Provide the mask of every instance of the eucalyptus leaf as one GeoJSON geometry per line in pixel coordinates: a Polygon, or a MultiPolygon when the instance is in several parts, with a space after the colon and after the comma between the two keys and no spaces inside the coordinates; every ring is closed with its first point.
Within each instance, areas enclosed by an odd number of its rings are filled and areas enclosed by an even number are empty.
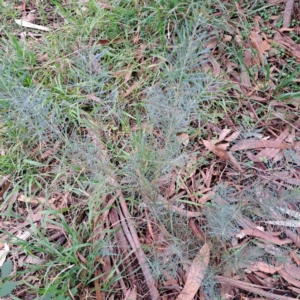
{"type": "Polygon", "coordinates": [[[1,268],[1,276],[3,280],[5,278],[11,273],[12,269],[12,262],[11,260],[7,260],[3,265],[1,268]]]}
{"type": "Polygon", "coordinates": [[[17,285],[17,283],[16,282],[8,281],[6,282],[2,285],[0,287],[0,296],[4,297],[10,295],[11,293],[17,285]]]}

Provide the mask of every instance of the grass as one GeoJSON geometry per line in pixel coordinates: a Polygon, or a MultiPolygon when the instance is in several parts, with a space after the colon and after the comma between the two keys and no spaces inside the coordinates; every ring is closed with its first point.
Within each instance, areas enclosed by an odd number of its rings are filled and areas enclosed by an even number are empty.
{"type": "MultiPolygon", "coordinates": [[[[26,11],[22,12],[18,1],[0,1],[0,13],[4,21],[0,31],[2,45],[0,49],[0,97],[1,133],[0,144],[0,174],[5,179],[0,185],[1,209],[1,242],[11,247],[6,260],[13,262],[13,269],[0,281],[17,283],[15,290],[6,292],[13,299],[123,299],[130,291],[138,299],[156,299],[149,283],[152,278],[161,297],[178,295],[185,282],[189,268],[202,245],[208,243],[211,249],[210,262],[200,292],[208,299],[222,299],[225,291],[214,275],[246,277],[248,264],[262,261],[275,264],[280,262],[291,263],[287,253],[293,250],[291,245],[273,246],[285,254],[276,257],[261,237],[237,238],[238,234],[249,225],[264,226],[267,232],[281,231],[280,238],[285,238],[285,227],[267,223],[272,219],[293,220],[292,216],[282,213],[282,208],[298,207],[299,196],[297,176],[279,184],[276,172],[282,177],[284,172],[297,172],[299,164],[297,148],[281,151],[281,158],[275,162],[265,156],[257,163],[243,152],[233,152],[234,157],[242,166],[246,174],[239,174],[228,161],[221,162],[202,145],[202,139],[216,141],[222,129],[240,130],[240,137],[234,143],[251,138],[260,139],[274,131],[279,135],[288,123],[292,140],[300,139],[294,124],[299,116],[297,104],[299,72],[296,61],[279,43],[275,47],[287,63],[280,73],[281,60],[270,60],[264,53],[264,62],[258,63],[259,51],[248,42],[254,26],[253,15],[257,13],[268,22],[280,8],[270,10],[261,0],[249,11],[255,1],[245,1],[242,6],[246,11],[244,15],[225,1],[202,2],[178,1],[107,1],[105,5],[92,0],[39,3],[25,1],[26,11]],[[49,32],[21,27],[13,21],[35,9],[31,22],[51,28],[49,32]],[[250,51],[255,62],[247,65],[245,61],[245,48],[250,51]],[[202,199],[212,190],[215,196],[201,203],[202,199]],[[228,43],[221,38],[224,34],[234,38],[228,43]],[[241,43],[234,39],[241,32],[241,43]],[[248,85],[241,79],[246,73],[248,85]],[[194,219],[188,213],[197,214],[194,219]]],[[[250,154],[254,156],[261,150],[254,148],[250,154]]]]}

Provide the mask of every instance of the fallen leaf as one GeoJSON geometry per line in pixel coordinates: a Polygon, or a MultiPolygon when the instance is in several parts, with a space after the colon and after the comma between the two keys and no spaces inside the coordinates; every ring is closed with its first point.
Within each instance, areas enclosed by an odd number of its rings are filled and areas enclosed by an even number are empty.
{"type": "Polygon", "coordinates": [[[283,268],[283,265],[277,267],[266,263],[261,261],[259,261],[255,263],[250,263],[250,267],[249,269],[254,272],[258,271],[270,274],[274,274],[275,273],[279,270],[283,268]]]}
{"type": "Polygon", "coordinates": [[[137,44],[139,40],[139,34],[137,34],[134,36],[133,43],[136,44],[137,44]]]}
{"type": "Polygon", "coordinates": [[[204,47],[202,48],[211,49],[216,47],[218,43],[218,39],[215,37],[212,38],[202,46],[204,47]]]}
{"type": "Polygon", "coordinates": [[[205,243],[200,250],[193,261],[188,273],[186,282],[184,287],[180,294],[177,298],[176,300],[192,300],[200,287],[202,281],[205,275],[209,262],[210,255],[210,251],[209,246],[205,243]]]}
{"type": "Polygon", "coordinates": [[[291,148],[291,146],[281,142],[266,140],[256,140],[251,139],[247,140],[243,140],[238,142],[238,143],[231,147],[230,151],[238,151],[250,149],[266,148],[270,148],[287,149],[291,148]]]}
{"type": "Polygon", "coordinates": [[[225,141],[230,142],[231,142],[237,139],[240,134],[240,131],[236,131],[233,133],[228,137],[224,139],[225,141]]]}
{"type": "Polygon", "coordinates": [[[212,72],[215,77],[218,77],[219,76],[221,72],[221,68],[217,61],[212,57],[211,56],[209,60],[213,67],[213,71],[212,72]]]}
{"type": "Polygon", "coordinates": [[[129,96],[133,91],[141,85],[141,82],[140,81],[136,81],[133,85],[128,88],[127,91],[123,94],[123,98],[124,96],[125,98],[129,96]]]}
{"type": "Polygon", "coordinates": [[[199,212],[189,211],[181,207],[176,206],[174,205],[170,205],[169,201],[168,201],[163,197],[160,195],[158,195],[158,200],[165,204],[167,208],[178,213],[179,214],[184,216],[188,218],[198,217],[203,215],[203,212],[199,212]]]}
{"type": "MultiPolygon", "coordinates": [[[[36,197],[35,199],[28,197],[23,196],[25,195],[21,195],[16,199],[19,201],[33,204],[46,203],[48,202],[46,198],[42,197],[36,197]]],[[[52,203],[57,199],[55,198],[51,198],[50,200],[49,198],[49,202],[50,204],[52,203]]]]}
{"type": "Polygon", "coordinates": [[[231,131],[231,129],[223,129],[221,133],[220,134],[218,141],[219,142],[223,141],[226,137],[231,131]]]}
{"type": "Polygon", "coordinates": [[[233,156],[229,151],[226,151],[219,146],[213,145],[215,144],[209,141],[203,140],[203,143],[206,148],[211,151],[217,156],[221,159],[227,161],[231,162],[236,168],[238,171],[243,172],[243,171],[239,164],[233,156]]]}
{"type": "Polygon", "coordinates": [[[85,97],[88,99],[94,101],[98,103],[103,103],[103,101],[98,97],[94,94],[90,94],[85,97]]]}
{"type": "Polygon", "coordinates": [[[238,35],[237,36],[236,34],[235,39],[238,44],[242,44],[243,38],[242,40],[242,36],[238,35]]]}
{"type": "Polygon", "coordinates": [[[35,13],[34,12],[30,12],[25,16],[24,16],[22,20],[28,22],[33,22],[37,17],[35,13]]]}
{"type": "Polygon", "coordinates": [[[224,43],[228,42],[232,40],[232,36],[230,35],[224,35],[222,40],[224,43]]]}
{"type": "Polygon", "coordinates": [[[118,43],[120,40],[121,39],[117,38],[113,40],[103,39],[98,40],[97,43],[101,45],[106,45],[112,43],[118,43]]]}
{"type": "Polygon", "coordinates": [[[19,25],[25,27],[39,30],[44,31],[49,31],[51,30],[47,27],[39,25],[34,24],[21,19],[15,19],[15,22],[19,25]]]}
{"type": "MultiPolygon", "coordinates": [[[[269,160],[275,157],[281,150],[282,149],[274,148],[266,148],[259,152],[252,160],[256,162],[259,162],[261,157],[263,157],[269,160]]],[[[276,138],[275,142],[282,143],[286,138],[289,134],[289,130],[287,129],[286,129],[276,138]]]]}
{"type": "Polygon", "coordinates": [[[296,279],[289,274],[288,274],[286,270],[282,269],[280,270],[278,270],[279,275],[281,276],[288,282],[292,285],[296,286],[296,287],[300,288],[300,281],[297,279],[296,279]]]}
{"type": "Polygon", "coordinates": [[[260,231],[259,229],[253,228],[247,228],[241,230],[242,234],[257,237],[273,243],[273,244],[282,245],[292,243],[292,240],[285,238],[287,239],[280,239],[271,235],[266,232],[260,231]]]}
{"type": "Polygon", "coordinates": [[[185,146],[187,146],[189,143],[189,135],[186,133],[180,133],[176,135],[178,136],[177,137],[180,142],[185,146]]]}
{"type": "Polygon", "coordinates": [[[251,31],[250,37],[253,47],[258,51],[258,55],[259,57],[260,63],[263,63],[264,58],[263,57],[262,43],[262,39],[259,33],[255,31],[251,31]]]}
{"type": "Polygon", "coordinates": [[[160,193],[164,196],[168,198],[172,197],[176,192],[176,184],[175,186],[177,176],[176,173],[170,172],[172,173],[168,173],[161,177],[157,179],[157,183],[160,193]]]}

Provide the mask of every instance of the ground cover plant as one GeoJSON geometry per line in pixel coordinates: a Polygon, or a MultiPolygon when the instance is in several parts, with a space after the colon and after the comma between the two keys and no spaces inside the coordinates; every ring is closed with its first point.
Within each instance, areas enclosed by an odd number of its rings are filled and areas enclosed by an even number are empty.
{"type": "Polygon", "coordinates": [[[1,24],[0,29],[0,199],[0,297],[8,299],[296,299],[300,297],[299,254],[300,153],[299,82],[300,69],[299,4],[293,1],[245,0],[238,2],[221,0],[205,1],[160,0],[154,1],[91,0],[73,1],[0,1],[1,24]]]}

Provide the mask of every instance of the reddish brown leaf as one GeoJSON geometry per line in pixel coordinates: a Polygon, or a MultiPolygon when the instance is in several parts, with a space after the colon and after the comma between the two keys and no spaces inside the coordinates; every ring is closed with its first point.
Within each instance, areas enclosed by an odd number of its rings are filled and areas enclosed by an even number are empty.
{"type": "Polygon", "coordinates": [[[288,244],[293,242],[289,239],[282,239],[282,240],[258,229],[254,228],[255,229],[243,229],[241,232],[246,235],[253,236],[260,238],[278,245],[283,245],[288,244]]]}
{"type": "Polygon", "coordinates": [[[121,39],[117,38],[113,40],[103,39],[98,40],[97,43],[101,45],[106,45],[112,43],[117,43],[121,41],[119,40],[121,39]]]}
{"type": "Polygon", "coordinates": [[[97,268],[95,271],[95,275],[96,279],[95,279],[94,283],[96,294],[96,299],[99,300],[103,300],[103,298],[102,294],[100,290],[99,282],[99,278],[96,278],[100,276],[100,272],[97,268]]]}

